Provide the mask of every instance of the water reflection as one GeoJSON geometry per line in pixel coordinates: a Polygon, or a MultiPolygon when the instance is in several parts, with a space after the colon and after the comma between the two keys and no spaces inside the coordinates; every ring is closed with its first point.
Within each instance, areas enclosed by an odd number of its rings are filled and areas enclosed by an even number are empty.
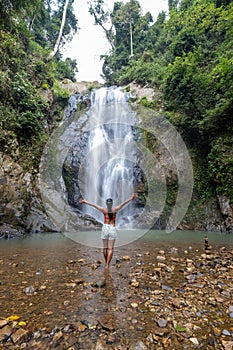
{"type": "Polygon", "coordinates": [[[117,297],[115,291],[115,287],[113,278],[110,272],[101,270],[99,271],[96,270],[93,274],[89,280],[88,284],[84,292],[85,297],[83,298],[78,297],[78,306],[75,318],[78,323],[84,325],[89,328],[93,328],[97,329],[101,328],[108,331],[112,331],[116,330],[116,317],[115,312],[117,308],[117,297]]]}
{"type": "Polygon", "coordinates": [[[116,328],[116,320],[115,313],[117,306],[117,300],[115,290],[115,288],[112,275],[109,271],[104,271],[103,276],[102,275],[104,285],[103,286],[100,291],[98,300],[99,298],[98,304],[101,305],[102,310],[102,314],[99,318],[98,321],[102,328],[103,328],[110,331],[114,331],[116,328]]]}

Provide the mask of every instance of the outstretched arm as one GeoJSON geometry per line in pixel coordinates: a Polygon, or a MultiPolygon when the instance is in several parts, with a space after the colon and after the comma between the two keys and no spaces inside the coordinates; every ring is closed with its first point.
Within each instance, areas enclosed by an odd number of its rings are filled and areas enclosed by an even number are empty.
{"type": "Polygon", "coordinates": [[[93,207],[98,210],[102,212],[102,213],[104,212],[104,208],[102,207],[89,202],[88,201],[84,199],[80,199],[79,202],[79,203],[84,204],[86,204],[93,207]]]}
{"type": "Polygon", "coordinates": [[[115,206],[115,210],[116,212],[120,210],[124,206],[132,200],[138,197],[137,193],[133,193],[135,194],[131,194],[133,195],[131,196],[126,200],[116,207],[115,206]]]}

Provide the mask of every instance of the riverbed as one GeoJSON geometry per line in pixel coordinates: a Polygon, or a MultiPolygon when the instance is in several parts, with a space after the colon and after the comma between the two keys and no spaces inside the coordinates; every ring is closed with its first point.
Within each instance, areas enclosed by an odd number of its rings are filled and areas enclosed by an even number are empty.
{"type": "MultiPolygon", "coordinates": [[[[110,270],[105,271],[101,248],[78,243],[65,235],[54,233],[33,235],[23,238],[0,241],[0,283],[1,291],[0,300],[1,308],[0,317],[6,321],[0,330],[0,348],[37,349],[138,349],[233,349],[233,269],[232,265],[233,251],[233,235],[185,231],[177,231],[170,233],[162,231],[151,231],[129,244],[116,247],[110,270]],[[18,339],[4,336],[3,330],[7,325],[9,329],[21,329],[22,337],[18,339]]],[[[99,238],[99,232],[94,232],[99,238]]]]}

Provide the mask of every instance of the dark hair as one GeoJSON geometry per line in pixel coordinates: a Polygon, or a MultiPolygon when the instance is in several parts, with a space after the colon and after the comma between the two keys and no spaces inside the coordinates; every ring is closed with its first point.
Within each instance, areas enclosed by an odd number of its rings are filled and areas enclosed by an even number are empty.
{"type": "Polygon", "coordinates": [[[110,198],[109,197],[106,201],[106,203],[112,203],[114,201],[110,198]]]}
{"type": "MultiPolygon", "coordinates": [[[[111,210],[109,213],[108,211],[108,216],[110,220],[110,222],[113,218],[113,214],[111,210]]],[[[110,198],[109,197],[106,201],[107,206],[108,204],[112,204],[113,202],[114,201],[110,198]]]]}

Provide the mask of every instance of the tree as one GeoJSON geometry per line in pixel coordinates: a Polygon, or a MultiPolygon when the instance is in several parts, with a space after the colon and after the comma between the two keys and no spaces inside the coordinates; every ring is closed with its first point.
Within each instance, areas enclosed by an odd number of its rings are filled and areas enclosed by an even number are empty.
{"type": "Polygon", "coordinates": [[[77,20],[73,11],[73,4],[74,0],[58,0],[54,1],[50,0],[43,0],[43,5],[40,10],[36,15],[33,21],[33,25],[31,27],[31,31],[34,35],[35,41],[48,50],[52,50],[49,59],[51,59],[56,54],[63,44],[71,39],[73,35],[77,30],[77,20]]]}
{"type": "Polygon", "coordinates": [[[110,12],[109,10],[105,10],[104,7],[105,5],[104,0],[91,0],[93,1],[88,1],[89,11],[89,13],[93,16],[95,20],[95,24],[100,26],[103,30],[109,43],[111,46],[112,50],[115,48],[114,41],[113,24],[112,26],[110,16],[110,12]],[[107,28],[107,25],[110,25],[110,28],[107,28]]]}
{"type": "Polygon", "coordinates": [[[19,22],[21,22],[25,23],[32,15],[34,13],[40,12],[40,8],[42,3],[42,0],[36,0],[32,2],[33,1],[27,0],[3,0],[1,1],[0,12],[0,27],[3,28],[7,28],[5,29],[11,28],[11,29],[17,26],[19,22]]]}
{"type": "Polygon", "coordinates": [[[59,32],[57,39],[57,40],[54,47],[52,52],[50,53],[49,58],[50,59],[54,57],[58,51],[61,41],[64,28],[66,19],[68,4],[69,6],[69,0],[65,0],[65,4],[64,5],[62,19],[59,32]]]}

